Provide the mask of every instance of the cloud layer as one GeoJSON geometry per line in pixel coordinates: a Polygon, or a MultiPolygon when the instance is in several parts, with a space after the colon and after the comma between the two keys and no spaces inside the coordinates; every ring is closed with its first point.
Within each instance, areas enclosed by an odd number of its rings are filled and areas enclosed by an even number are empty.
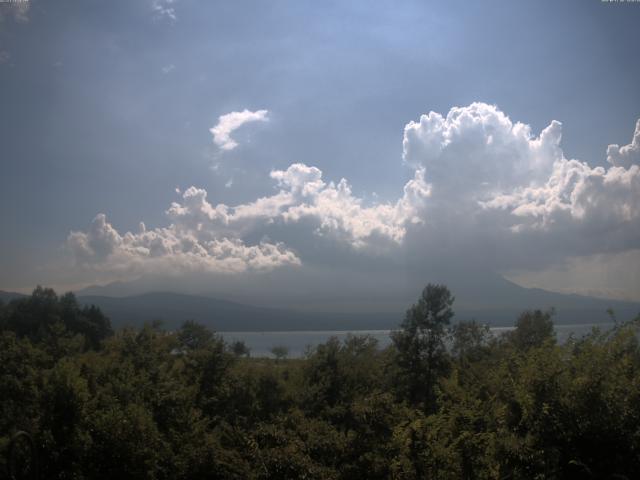
{"type": "Polygon", "coordinates": [[[293,164],[286,170],[271,171],[271,177],[278,185],[279,191],[271,196],[260,198],[253,202],[232,207],[225,204],[212,205],[207,199],[207,191],[192,186],[183,193],[181,201],[172,203],[166,213],[171,224],[167,227],[148,230],[142,222],[138,232],[121,234],[108,222],[104,214],[98,214],[86,232],[71,232],[66,242],[79,266],[114,272],[128,271],[135,274],[160,272],[165,268],[180,271],[238,272],[267,270],[286,265],[299,265],[301,261],[297,254],[280,242],[273,243],[266,239],[249,246],[244,238],[260,235],[268,226],[279,225],[283,227],[300,222],[311,226],[315,236],[328,237],[346,244],[355,249],[383,249],[402,242],[407,224],[419,222],[419,211],[430,192],[422,177],[422,170],[417,170],[414,178],[406,184],[403,196],[396,203],[364,206],[362,200],[354,196],[347,181],[324,183],[320,169],[302,164],[293,164]]]}
{"type": "Polygon", "coordinates": [[[240,112],[234,111],[219,117],[216,125],[210,129],[215,144],[223,150],[229,151],[235,149],[239,144],[230,136],[236,130],[247,123],[256,122],[268,122],[268,110],[260,110],[253,112],[246,109],[240,112]]]}
{"type": "MultiPolygon", "coordinates": [[[[142,223],[138,232],[119,233],[99,214],[87,232],[71,232],[67,243],[79,266],[97,269],[127,269],[138,274],[165,268],[222,272],[264,271],[287,265],[297,267],[313,256],[318,243],[299,241],[300,230],[326,244],[325,260],[329,262],[337,245],[355,258],[409,258],[417,270],[438,262],[464,269],[470,262],[484,262],[484,267],[502,271],[520,268],[540,268],[582,255],[613,254],[637,248],[640,243],[640,121],[637,125],[631,144],[620,147],[612,144],[607,150],[608,167],[592,166],[578,160],[565,158],[561,146],[561,124],[554,120],[536,136],[526,124],[513,121],[495,106],[478,103],[451,109],[446,116],[431,112],[404,126],[403,163],[414,171],[397,201],[373,205],[354,195],[348,180],[326,182],[320,169],[300,162],[269,173],[276,193],[236,206],[210,204],[205,190],[191,186],[166,212],[170,225],[148,231],[142,223]]],[[[232,149],[237,145],[229,135],[245,122],[267,120],[267,111],[244,111],[221,116],[218,124],[211,131],[222,149],[232,149]]]]}
{"type": "Polygon", "coordinates": [[[300,261],[297,255],[280,243],[261,242],[255,245],[246,245],[240,239],[223,236],[217,238],[214,232],[199,224],[176,223],[164,228],[148,230],[142,222],[137,233],[127,232],[122,235],[108,222],[104,214],[97,214],[87,232],[71,232],[66,243],[73,253],[78,266],[84,269],[100,271],[107,273],[136,275],[159,273],[180,273],[199,271],[234,273],[249,271],[263,271],[286,265],[299,265],[300,261]]]}

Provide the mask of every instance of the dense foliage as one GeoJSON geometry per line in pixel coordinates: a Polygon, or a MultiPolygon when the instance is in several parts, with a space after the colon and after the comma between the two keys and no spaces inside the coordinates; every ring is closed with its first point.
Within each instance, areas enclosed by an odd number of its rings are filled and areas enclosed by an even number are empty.
{"type": "Polygon", "coordinates": [[[226,345],[220,337],[191,321],[176,332],[164,331],[158,324],[112,332],[108,321],[97,308],[80,307],[71,293],[58,297],[52,290],[38,288],[31,297],[0,306],[0,448],[4,452],[14,431],[30,431],[38,449],[42,479],[425,479],[635,478],[640,469],[640,346],[638,342],[638,320],[559,345],[555,342],[551,312],[523,312],[512,332],[496,338],[485,327],[472,322],[451,325],[453,298],[445,286],[429,285],[408,313],[390,348],[381,350],[371,337],[352,336],[342,343],[334,338],[310,351],[305,359],[286,359],[286,350],[277,352],[278,359],[251,358],[244,344],[226,345]]]}

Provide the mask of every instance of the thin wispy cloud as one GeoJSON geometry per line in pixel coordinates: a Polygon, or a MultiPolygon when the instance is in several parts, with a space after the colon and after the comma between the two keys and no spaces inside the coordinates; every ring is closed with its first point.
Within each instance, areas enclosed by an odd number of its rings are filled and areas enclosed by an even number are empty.
{"type": "Polygon", "coordinates": [[[234,111],[220,116],[216,125],[210,129],[215,144],[221,149],[227,151],[235,149],[238,145],[237,141],[231,138],[231,134],[236,130],[248,123],[259,122],[266,122],[269,120],[268,115],[268,110],[251,111],[246,109],[240,112],[234,111]]]}
{"type": "Polygon", "coordinates": [[[155,18],[167,20],[174,23],[177,19],[176,11],[174,6],[177,0],[154,0],[152,4],[152,9],[154,13],[155,18]]]}
{"type": "Polygon", "coordinates": [[[164,75],[168,74],[174,70],[176,65],[170,64],[169,65],[163,66],[161,70],[164,75]]]}
{"type": "Polygon", "coordinates": [[[26,0],[16,0],[6,1],[0,2],[0,23],[6,18],[11,18],[18,22],[29,22],[29,13],[31,2],[26,0]]]}

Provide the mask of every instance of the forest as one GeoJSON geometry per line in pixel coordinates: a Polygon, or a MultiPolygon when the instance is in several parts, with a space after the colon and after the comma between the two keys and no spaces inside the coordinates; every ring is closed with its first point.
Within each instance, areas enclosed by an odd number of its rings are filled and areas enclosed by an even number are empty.
{"type": "Polygon", "coordinates": [[[172,332],[157,322],[115,331],[99,308],[80,305],[72,293],[57,295],[53,290],[39,287],[29,296],[0,306],[0,478],[85,479],[358,479],[633,479],[640,470],[640,317],[559,344],[554,337],[553,311],[525,311],[515,320],[516,328],[497,337],[477,322],[456,322],[453,295],[446,286],[429,284],[399,322],[390,346],[382,350],[370,336],[351,336],[343,343],[334,338],[310,350],[304,358],[252,358],[244,344],[226,344],[221,336],[190,320],[172,332]],[[34,443],[16,447],[17,431],[34,443]]]}

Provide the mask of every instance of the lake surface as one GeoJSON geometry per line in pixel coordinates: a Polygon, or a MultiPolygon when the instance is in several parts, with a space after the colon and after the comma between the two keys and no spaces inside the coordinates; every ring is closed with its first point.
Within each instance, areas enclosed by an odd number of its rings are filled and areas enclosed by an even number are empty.
{"type": "MultiPolygon", "coordinates": [[[[227,342],[241,340],[249,347],[252,357],[272,357],[270,350],[275,346],[283,346],[289,349],[289,358],[299,358],[304,356],[307,350],[325,342],[333,336],[343,341],[348,335],[369,335],[378,340],[381,349],[391,344],[390,334],[391,330],[369,330],[347,331],[334,330],[336,331],[290,331],[268,332],[219,332],[227,342]]],[[[602,323],[598,324],[555,325],[557,339],[561,343],[567,340],[572,333],[578,338],[591,332],[594,327],[606,330],[612,327],[614,323],[602,323]]],[[[514,328],[515,327],[491,327],[490,332],[497,336],[514,328]]]]}

